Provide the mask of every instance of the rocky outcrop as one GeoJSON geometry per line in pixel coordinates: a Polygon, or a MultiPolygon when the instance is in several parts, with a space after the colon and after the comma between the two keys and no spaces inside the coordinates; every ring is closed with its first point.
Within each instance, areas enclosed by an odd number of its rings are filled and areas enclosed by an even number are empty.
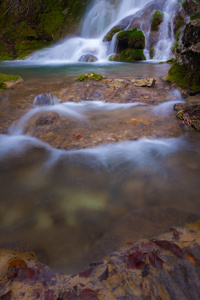
{"type": "Polygon", "coordinates": [[[20,300],[25,299],[35,300],[36,299],[50,299],[54,300],[59,299],[76,299],[80,300],[87,299],[99,300],[108,299],[145,299],[149,298],[158,299],[199,299],[199,266],[200,244],[200,222],[188,225],[184,227],[171,227],[168,232],[153,237],[153,239],[140,239],[137,243],[130,241],[114,252],[99,262],[91,263],[87,269],[75,275],[66,275],[55,272],[45,265],[39,262],[34,253],[21,253],[12,251],[0,250],[0,258],[1,256],[0,264],[1,269],[0,276],[0,298],[9,300],[16,299],[20,300]]]}
{"type": "Polygon", "coordinates": [[[197,20],[193,20],[189,23],[187,25],[184,32],[183,39],[182,37],[182,42],[185,48],[189,47],[200,42],[200,19],[195,19],[197,20]]]}
{"type": "Polygon", "coordinates": [[[191,91],[196,92],[200,91],[200,73],[199,69],[200,61],[200,19],[196,19],[188,23],[184,31],[182,41],[183,45],[183,49],[180,53],[180,49],[177,54],[177,61],[172,67],[169,71],[169,75],[168,75],[167,79],[179,85],[183,88],[191,91]]]}
{"type": "Polygon", "coordinates": [[[195,82],[200,84],[200,73],[199,69],[200,63],[200,19],[196,19],[187,24],[186,28],[185,28],[183,36],[182,41],[184,48],[181,52],[178,57],[178,61],[180,65],[184,65],[191,74],[191,76],[195,77],[195,82]]]}

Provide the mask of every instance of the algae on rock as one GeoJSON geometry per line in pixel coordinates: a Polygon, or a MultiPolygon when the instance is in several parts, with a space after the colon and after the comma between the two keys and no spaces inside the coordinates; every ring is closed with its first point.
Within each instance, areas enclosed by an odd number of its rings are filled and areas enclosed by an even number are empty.
{"type": "Polygon", "coordinates": [[[160,24],[163,22],[163,13],[157,10],[158,11],[155,11],[152,17],[151,22],[151,31],[158,31],[159,29],[160,24]]]}
{"type": "Polygon", "coordinates": [[[90,72],[92,73],[87,73],[83,74],[76,78],[76,81],[86,81],[88,79],[98,81],[102,79],[103,77],[102,75],[94,73],[95,72],[90,72]]]}

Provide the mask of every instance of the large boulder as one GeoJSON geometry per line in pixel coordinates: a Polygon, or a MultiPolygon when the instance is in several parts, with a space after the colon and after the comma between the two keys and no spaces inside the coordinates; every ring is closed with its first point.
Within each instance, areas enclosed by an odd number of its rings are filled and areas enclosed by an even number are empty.
{"type": "Polygon", "coordinates": [[[144,49],[145,47],[145,37],[142,31],[141,30],[137,30],[137,28],[135,28],[131,30],[127,30],[119,32],[116,37],[118,43],[117,46],[117,51],[118,53],[128,48],[135,49],[144,49]]]}
{"type": "Polygon", "coordinates": [[[189,47],[200,42],[200,19],[196,19],[194,20],[193,20],[189,23],[187,25],[184,31],[184,33],[183,37],[182,42],[184,46],[185,47],[189,47]]]}

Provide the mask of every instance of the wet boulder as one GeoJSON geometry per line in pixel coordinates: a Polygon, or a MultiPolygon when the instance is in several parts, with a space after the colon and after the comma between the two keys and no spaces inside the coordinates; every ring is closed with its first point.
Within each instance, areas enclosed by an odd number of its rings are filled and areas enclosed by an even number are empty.
{"type": "Polygon", "coordinates": [[[135,28],[131,30],[127,30],[119,32],[116,37],[118,43],[117,48],[117,52],[119,53],[124,50],[128,48],[133,49],[144,49],[145,47],[145,37],[142,31],[143,30],[137,30],[139,29],[135,28]]]}
{"type": "Polygon", "coordinates": [[[143,49],[135,49],[137,50],[128,48],[122,51],[121,52],[119,56],[119,61],[124,62],[132,62],[137,61],[146,60],[146,58],[144,54],[143,53],[143,49]]]}
{"type": "Polygon", "coordinates": [[[161,24],[163,21],[163,13],[157,10],[158,11],[155,11],[152,17],[151,22],[151,31],[159,31],[159,28],[161,24]]]}
{"type": "Polygon", "coordinates": [[[122,28],[117,26],[113,27],[105,36],[104,35],[103,42],[110,42],[115,34],[120,31],[122,30],[122,28]]]}
{"type": "Polygon", "coordinates": [[[85,54],[87,55],[83,55],[79,58],[79,62],[94,62],[98,60],[97,57],[92,54],[85,54]]]}

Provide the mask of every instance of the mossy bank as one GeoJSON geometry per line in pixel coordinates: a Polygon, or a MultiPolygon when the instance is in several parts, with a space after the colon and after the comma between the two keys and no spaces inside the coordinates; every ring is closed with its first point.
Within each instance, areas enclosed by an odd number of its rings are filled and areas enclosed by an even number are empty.
{"type": "Polygon", "coordinates": [[[8,60],[25,57],[34,51],[48,46],[62,38],[70,34],[77,34],[79,30],[79,25],[83,18],[87,6],[92,0],[79,0],[75,1],[71,0],[24,0],[17,0],[13,1],[9,0],[2,0],[0,3],[0,60],[8,60]]]}

